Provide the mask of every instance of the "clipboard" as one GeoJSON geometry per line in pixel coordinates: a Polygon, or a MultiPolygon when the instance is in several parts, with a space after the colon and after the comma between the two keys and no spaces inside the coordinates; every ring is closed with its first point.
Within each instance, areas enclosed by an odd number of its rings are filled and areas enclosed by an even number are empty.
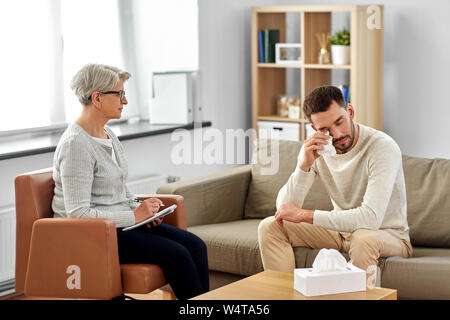
{"type": "Polygon", "coordinates": [[[143,221],[133,225],[122,229],[124,230],[122,231],[128,231],[133,229],[150,222],[156,219],[161,218],[165,216],[174,212],[177,207],[178,206],[174,204],[174,205],[168,207],[163,210],[160,211],[153,216],[143,221]]]}

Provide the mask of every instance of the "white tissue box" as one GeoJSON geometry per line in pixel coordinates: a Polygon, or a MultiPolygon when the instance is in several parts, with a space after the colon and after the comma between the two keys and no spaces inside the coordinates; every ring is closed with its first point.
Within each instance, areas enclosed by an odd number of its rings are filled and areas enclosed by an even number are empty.
{"type": "Polygon", "coordinates": [[[313,268],[298,268],[294,270],[294,289],[306,296],[313,296],[333,294],[349,292],[362,291],[366,291],[366,272],[363,270],[354,266],[350,262],[347,265],[347,270],[335,271],[331,272],[315,273],[312,272],[313,268]]]}

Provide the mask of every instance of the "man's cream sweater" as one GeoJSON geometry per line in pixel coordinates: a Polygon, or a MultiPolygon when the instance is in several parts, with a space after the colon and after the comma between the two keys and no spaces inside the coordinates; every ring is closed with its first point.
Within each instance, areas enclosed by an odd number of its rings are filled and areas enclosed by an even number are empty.
{"type": "Polygon", "coordinates": [[[356,144],[349,152],[329,157],[318,157],[308,173],[299,168],[301,151],[296,168],[286,183],[280,190],[276,202],[277,210],[284,202],[289,202],[302,209],[303,202],[315,179],[321,179],[329,194],[334,208],[332,211],[314,210],[313,225],[342,232],[352,232],[360,228],[376,230],[382,229],[399,238],[409,240],[409,229],[407,221],[407,213],[406,192],[402,162],[402,157],[400,149],[395,141],[385,133],[363,125],[359,124],[359,137],[356,144]]]}

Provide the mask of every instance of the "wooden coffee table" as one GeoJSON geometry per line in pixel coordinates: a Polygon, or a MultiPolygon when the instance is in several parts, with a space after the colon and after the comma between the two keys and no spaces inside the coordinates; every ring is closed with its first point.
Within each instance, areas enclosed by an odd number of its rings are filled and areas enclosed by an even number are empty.
{"type": "Polygon", "coordinates": [[[304,296],[299,292],[293,289],[293,273],[290,273],[268,270],[262,272],[211,291],[193,298],[193,300],[397,300],[397,290],[378,287],[364,291],[338,294],[309,297],[304,296]]]}

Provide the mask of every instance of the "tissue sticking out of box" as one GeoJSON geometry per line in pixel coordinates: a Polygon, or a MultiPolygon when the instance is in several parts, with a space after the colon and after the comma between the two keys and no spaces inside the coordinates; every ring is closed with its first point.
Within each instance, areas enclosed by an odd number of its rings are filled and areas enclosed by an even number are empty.
{"type": "Polygon", "coordinates": [[[312,273],[319,273],[336,271],[345,270],[347,269],[347,260],[343,257],[341,253],[334,249],[321,249],[315,259],[312,266],[312,273]]]}

